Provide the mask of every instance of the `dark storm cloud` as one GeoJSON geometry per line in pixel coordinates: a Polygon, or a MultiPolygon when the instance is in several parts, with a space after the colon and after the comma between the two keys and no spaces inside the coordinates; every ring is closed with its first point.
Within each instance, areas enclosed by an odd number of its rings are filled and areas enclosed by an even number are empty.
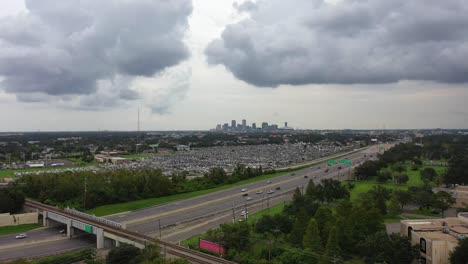
{"type": "Polygon", "coordinates": [[[209,64],[222,64],[238,78],[257,86],[277,86],[283,84],[295,85],[325,83],[345,84],[358,83],[382,83],[397,82],[401,80],[425,80],[452,83],[463,83],[468,81],[468,8],[468,2],[456,0],[344,0],[336,4],[327,3],[321,0],[262,0],[255,2],[256,8],[249,7],[251,17],[226,27],[219,38],[210,43],[205,51],[209,64]]]}
{"type": "MultiPolygon", "coordinates": [[[[100,80],[113,80],[118,76],[124,76],[131,79],[137,76],[151,76],[186,59],[190,55],[183,41],[184,33],[188,26],[188,18],[192,10],[191,0],[137,0],[133,1],[121,0],[84,0],[80,1],[62,0],[25,0],[28,13],[12,17],[0,19],[0,81],[0,88],[10,93],[42,93],[46,95],[63,95],[72,94],[83,95],[95,93],[100,80]]],[[[135,91],[118,88],[115,92],[123,99],[133,100],[139,97],[135,91]]],[[[19,100],[29,97],[19,96],[19,100]]]]}

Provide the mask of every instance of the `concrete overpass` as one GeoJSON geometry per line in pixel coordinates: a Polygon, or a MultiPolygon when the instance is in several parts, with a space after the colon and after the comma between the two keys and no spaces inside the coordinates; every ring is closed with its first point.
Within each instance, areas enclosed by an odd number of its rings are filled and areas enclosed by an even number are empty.
{"type": "Polygon", "coordinates": [[[30,200],[26,200],[25,207],[35,210],[41,215],[45,226],[66,225],[67,237],[71,238],[81,232],[93,234],[96,236],[96,245],[97,249],[118,246],[122,243],[133,245],[139,248],[144,248],[148,244],[158,244],[168,254],[186,259],[193,263],[208,264],[221,263],[232,264],[233,262],[220,258],[192,250],[186,248],[162,241],[125,229],[125,225],[106,219],[90,215],[71,209],[61,209],[30,200]]]}

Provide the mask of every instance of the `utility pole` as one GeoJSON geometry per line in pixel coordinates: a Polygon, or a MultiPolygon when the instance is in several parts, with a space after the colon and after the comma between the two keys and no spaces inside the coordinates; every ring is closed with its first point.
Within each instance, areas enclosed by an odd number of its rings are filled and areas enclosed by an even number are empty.
{"type": "Polygon", "coordinates": [[[158,219],[159,233],[159,238],[161,241],[162,236],[161,229],[161,219],[158,219]]]}
{"type": "Polygon", "coordinates": [[[86,209],[86,204],[87,188],[87,176],[85,176],[84,181],[84,209],[86,209]]]}
{"type": "Polygon", "coordinates": [[[233,219],[233,223],[237,222],[236,221],[235,213],[235,209],[233,205],[232,209],[233,219]]]}
{"type": "Polygon", "coordinates": [[[248,214],[247,203],[245,203],[244,207],[245,213],[244,217],[246,221],[248,218],[248,214]]]}
{"type": "Polygon", "coordinates": [[[269,202],[270,196],[268,196],[267,199],[267,206],[269,212],[270,205],[269,202]]]}

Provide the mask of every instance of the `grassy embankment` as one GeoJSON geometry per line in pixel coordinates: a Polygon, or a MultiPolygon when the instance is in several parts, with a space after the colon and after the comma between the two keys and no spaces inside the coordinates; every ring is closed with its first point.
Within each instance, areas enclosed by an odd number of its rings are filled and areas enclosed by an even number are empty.
{"type": "Polygon", "coordinates": [[[87,213],[94,214],[97,216],[102,216],[120,213],[123,212],[131,211],[148,207],[176,201],[195,197],[211,193],[218,191],[225,190],[234,187],[259,181],[270,179],[276,177],[295,171],[303,169],[302,167],[292,170],[278,172],[273,174],[267,174],[263,175],[253,178],[237,182],[232,184],[228,184],[213,188],[207,189],[191,192],[172,195],[163,197],[153,198],[146,199],[122,203],[107,205],[100,206],[86,211],[87,213]]]}
{"type": "Polygon", "coordinates": [[[0,235],[5,235],[19,233],[28,231],[41,227],[41,225],[39,224],[26,224],[22,225],[10,226],[0,227],[0,235]]]}

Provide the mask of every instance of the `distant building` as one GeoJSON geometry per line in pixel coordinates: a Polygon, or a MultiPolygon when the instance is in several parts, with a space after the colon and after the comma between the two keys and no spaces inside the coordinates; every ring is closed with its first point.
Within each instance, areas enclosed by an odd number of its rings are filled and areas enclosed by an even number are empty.
{"type": "Polygon", "coordinates": [[[177,151],[190,151],[190,146],[186,145],[177,145],[176,147],[177,151]]]}
{"type": "Polygon", "coordinates": [[[222,128],[221,124],[217,124],[216,129],[218,131],[222,129],[222,128]]]}
{"type": "Polygon", "coordinates": [[[457,217],[437,219],[400,220],[400,234],[403,236],[409,237],[412,245],[419,245],[419,252],[422,258],[419,263],[436,264],[449,264],[449,255],[457,246],[460,239],[464,239],[468,237],[468,213],[459,213],[457,217]]]}
{"type": "Polygon", "coordinates": [[[268,123],[266,122],[262,122],[262,129],[268,129],[268,123]]]}
{"type": "Polygon", "coordinates": [[[236,127],[236,120],[232,120],[231,122],[231,126],[234,130],[236,127]]]}
{"type": "Polygon", "coordinates": [[[278,130],[278,125],[274,124],[272,124],[271,127],[272,130],[278,130]]]}
{"type": "Polygon", "coordinates": [[[228,123],[224,123],[222,127],[223,130],[225,131],[229,129],[229,127],[228,123]]]}
{"type": "Polygon", "coordinates": [[[26,164],[29,168],[43,168],[45,167],[45,163],[41,161],[41,162],[28,161],[26,164]]]}
{"type": "Polygon", "coordinates": [[[287,128],[288,126],[288,122],[284,122],[284,127],[287,128]]]}
{"type": "Polygon", "coordinates": [[[256,129],[257,127],[256,128],[256,123],[252,123],[252,129],[256,129]]]}
{"type": "Polygon", "coordinates": [[[247,122],[244,118],[242,121],[242,127],[245,129],[247,126],[247,122]]]}
{"type": "Polygon", "coordinates": [[[130,161],[130,159],[120,157],[110,156],[102,154],[98,154],[94,156],[96,162],[102,163],[106,163],[121,164],[126,163],[130,161]]]}

